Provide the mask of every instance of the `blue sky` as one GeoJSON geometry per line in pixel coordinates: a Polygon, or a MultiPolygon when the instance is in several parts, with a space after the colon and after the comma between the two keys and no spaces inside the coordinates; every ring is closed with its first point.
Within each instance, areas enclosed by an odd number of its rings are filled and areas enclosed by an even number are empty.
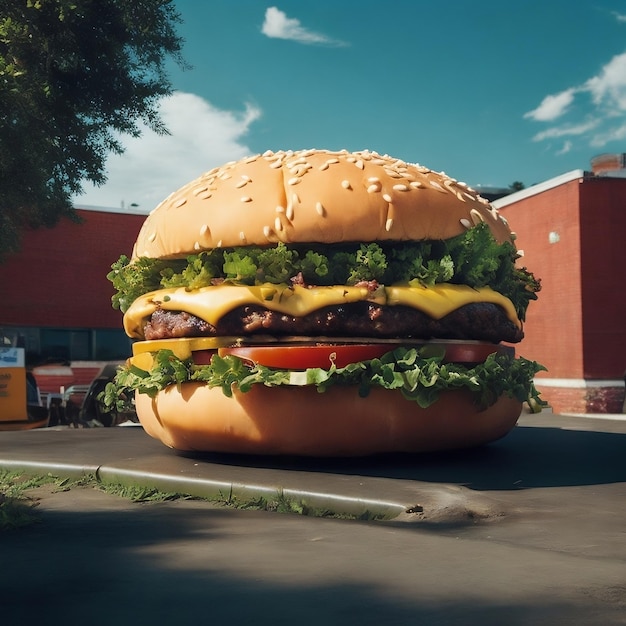
{"type": "Polygon", "coordinates": [[[507,187],[516,180],[530,186],[575,169],[589,169],[591,157],[606,152],[626,152],[626,0],[516,0],[440,0],[436,3],[419,0],[277,0],[176,0],[183,21],[178,31],[185,40],[184,57],[193,68],[184,71],[172,64],[170,74],[176,93],[161,103],[161,114],[172,134],[161,138],[148,131],[139,139],[124,139],[126,155],[108,159],[108,181],[101,189],[87,188],[76,204],[123,207],[134,203],[147,212],[173,191],[213,166],[265,150],[319,148],[379,151],[444,172],[477,188],[484,186],[507,187]]]}

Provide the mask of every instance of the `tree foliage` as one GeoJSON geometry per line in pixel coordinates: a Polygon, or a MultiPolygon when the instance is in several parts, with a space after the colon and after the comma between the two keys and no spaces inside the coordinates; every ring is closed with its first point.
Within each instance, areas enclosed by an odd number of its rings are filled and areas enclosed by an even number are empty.
{"type": "Polygon", "coordinates": [[[0,260],[19,249],[20,233],[26,228],[52,227],[62,216],[77,219],[70,197],[80,193],[86,181],[99,185],[106,181],[105,162],[109,153],[123,153],[119,135],[139,136],[141,122],[157,133],[167,133],[158,113],[158,100],[173,90],[166,71],[169,58],[185,68],[181,52],[182,40],[175,31],[180,19],[172,0],[0,0],[0,260]]]}

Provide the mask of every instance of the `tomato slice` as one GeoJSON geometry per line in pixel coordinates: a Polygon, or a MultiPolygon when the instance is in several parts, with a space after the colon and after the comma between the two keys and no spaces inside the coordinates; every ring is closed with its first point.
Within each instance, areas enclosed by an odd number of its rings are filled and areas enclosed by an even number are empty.
{"type": "Polygon", "coordinates": [[[432,346],[445,348],[445,353],[444,362],[455,363],[481,363],[485,361],[489,355],[496,353],[503,354],[515,355],[515,349],[511,346],[475,341],[464,342],[451,340],[452,341],[432,342],[425,343],[425,347],[432,346]]]}
{"type": "Polygon", "coordinates": [[[303,370],[310,368],[321,368],[328,369],[333,361],[337,367],[344,367],[348,364],[377,358],[394,349],[394,345],[382,344],[366,344],[344,345],[323,344],[315,345],[279,345],[249,346],[218,348],[218,356],[233,355],[252,363],[280,369],[303,370]]]}
{"type": "Polygon", "coordinates": [[[213,356],[217,353],[216,349],[211,350],[201,350],[192,352],[193,363],[196,365],[209,365],[213,356]]]}
{"type": "MultiPolygon", "coordinates": [[[[474,341],[464,342],[460,341],[420,342],[413,343],[399,340],[382,343],[352,344],[314,344],[296,345],[282,344],[221,347],[217,350],[219,356],[233,355],[251,363],[280,369],[303,370],[310,368],[319,368],[328,369],[333,361],[337,367],[344,367],[349,364],[378,358],[400,346],[412,346],[424,348],[425,357],[431,350],[433,355],[445,352],[444,362],[471,363],[481,363],[492,353],[508,353],[514,355],[514,348],[498,344],[474,341]]],[[[197,362],[194,351],[194,361],[197,362]]]]}

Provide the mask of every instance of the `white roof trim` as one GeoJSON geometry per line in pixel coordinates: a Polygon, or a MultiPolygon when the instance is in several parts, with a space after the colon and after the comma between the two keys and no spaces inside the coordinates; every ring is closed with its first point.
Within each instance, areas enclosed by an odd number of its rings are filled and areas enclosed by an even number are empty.
{"type": "Polygon", "coordinates": [[[581,169],[577,169],[558,176],[543,182],[513,193],[498,199],[491,202],[491,205],[498,209],[521,200],[538,194],[572,181],[584,178],[586,172],[581,169]]]}
{"type": "Polygon", "coordinates": [[[138,207],[127,207],[123,208],[119,207],[111,207],[88,205],[81,204],[75,202],[72,207],[77,210],[93,211],[97,212],[114,213],[125,214],[142,215],[146,216],[149,211],[138,207]]]}

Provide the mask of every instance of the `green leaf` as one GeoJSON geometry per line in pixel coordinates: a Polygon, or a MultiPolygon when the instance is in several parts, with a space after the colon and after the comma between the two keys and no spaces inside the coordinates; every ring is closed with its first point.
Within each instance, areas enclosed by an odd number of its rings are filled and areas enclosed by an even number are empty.
{"type": "Polygon", "coordinates": [[[486,224],[481,224],[448,241],[402,242],[343,245],[288,246],[282,243],[265,248],[251,247],[218,249],[167,262],[142,258],[130,262],[124,255],[114,264],[108,276],[116,290],[112,304],[124,312],[139,295],[164,287],[181,287],[195,289],[213,284],[216,279],[249,285],[265,283],[287,284],[301,273],[307,283],[313,285],[352,285],[360,281],[377,281],[382,284],[403,284],[429,286],[442,283],[464,284],[476,288],[488,286],[509,298],[522,322],[529,303],[540,289],[540,282],[525,269],[516,267],[517,253],[513,245],[507,242],[498,245],[486,224]]]}
{"type": "Polygon", "coordinates": [[[486,408],[504,394],[527,403],[534,409],[543,405],[533,381],[535,374],[545,368],[538,363],[506,354],[492,354],[484,362],[473,367],[452,363],[443,363],[443,354],[428,348],[410,348],[400,347],[376,359],[352,364],[338,369],[333,363],[328,369],[311,368],[301,372],[270,368],[259,365],[251,367],[242,359],[231,355],[223,357],[214,354],[209,365],[196,366],[191,361],[178,359],[170,350],[156,352],[152,369],[148,373],[130,365],[119,371],[114,386],[107,391],[108,402],[113,403],[115,397],[137,391],[153,397],[172,383],[178,385],[188,381],[203,382],[210,387],[219,387],[228,398],[235,387],[245,394],[256,384],[274,387],[286,385],[314,385],[321,393],[333,385],[354,386],[360,396],[366,396],[372,387],[397,390],[423,408],[435,403],[442,392],[455,389],[464,389],[472,393],[477,406],[486,408]]]}

